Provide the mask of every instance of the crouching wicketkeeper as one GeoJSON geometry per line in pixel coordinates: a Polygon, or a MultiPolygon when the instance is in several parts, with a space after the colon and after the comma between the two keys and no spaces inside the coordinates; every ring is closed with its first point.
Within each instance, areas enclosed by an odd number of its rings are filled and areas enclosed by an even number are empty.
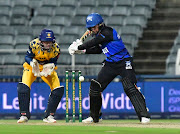
{"type": "Polygon", "coordinates": [[[56,111],[58,105],[63,95],[64,91],[64,87],[60,86],[60,82],[57,75],[56,71],[54,71],[58,68],[56,67],[58,56],[59,58],[60,50],[58,45],[55,41],[55,39],[53,31],[48,29],[43,29],[39,37],[31,41],[30,44],[29,49],[25,57],[25,62],[23,65],[24,69],[22,78],[22,82],[19,82],[17,89],[19,102],[20,114],[20,119],[16,122],[18,123],[22,123],[27,122],[30,117],[29,104],[30,106],[30,96],[31,84],[35,81],[37,77],[41,77],[42,80],[50,86],[51,92],[49,96],[47,110],[46,108],[45,115],[43,121],[49,123],[54,123],[57,121],[54,119],[54,115],[56,111]]]}

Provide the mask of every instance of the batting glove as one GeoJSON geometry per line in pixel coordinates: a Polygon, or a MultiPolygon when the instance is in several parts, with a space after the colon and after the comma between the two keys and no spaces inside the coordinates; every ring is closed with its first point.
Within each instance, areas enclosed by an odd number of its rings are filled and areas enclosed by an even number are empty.
{"type": "Polygon", "coordinates": [[[77,46],[79,46],[83,44],[81,40],[80,39],[76,39],[76,41],[75,41],[77,46]]]}
{"type": "Polygon", "coordinates": [[[78,45],[77,47],[76,42],[74,42],[69,46],[68,50],[70,55],[74,55],[75,51],[79,50],[78,49],[78,45]]]}
{"type": "Polygon", "coordinates": [[[78,46],[81,45],[82,45],[82,41],[78,39],[72,43],[69,47],[68,50],[70,54],[70,55],[74,55],[76,53],[80,54],[85,52],[83,51],[85,50],[81,51],[83,50],[78,50],[78,46]]]}

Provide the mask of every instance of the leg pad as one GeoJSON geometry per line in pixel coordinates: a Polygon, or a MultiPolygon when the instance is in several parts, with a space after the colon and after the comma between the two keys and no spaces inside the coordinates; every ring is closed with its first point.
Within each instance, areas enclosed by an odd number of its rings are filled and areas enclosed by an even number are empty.
{"type": "Polygon", "coordinates": [[[101,91],[101,84],[97,81],[93,79],[92,78],[91,82],[89,96],[90,94],[90,115],[93,119],[94,122],[99,122],[99,115],[102,104],[102,99],[100,91],[101,91]]]}
{"type": "Polygon", "coordinates": [[[19,105],[20,111],[20,115],[28,116],[27,117],[29,120],[30,116],[29,108],[30,102],[30,88],[26,85],[23,83],[18,83],[17,89],[18,95],[19,105]]]}
{"type": "Polygon", "coordinates": [[[135,86],[134,84],[130,82],[129,78],[126,77],[122,79],[122,82],[124,89],[125,92],[130,99],[132,104],[133,104],[134,107],[140,121],[141,121],[141,117],[145,117],[150,118],[150,116],[148,112],[147,112],[145,100],[143,96],[135,86]]]}
{"type": "Polygon", "coordinates": [[[64,88],[65,87],[61,86],[57,88],[52,91],[50,95],[48,100],[48,104],[47,108],[45,112],[45,118],[47,118],[50,114],[53,115],[54,115],[58,106],[59,102],[60,102],[62,97],[64,93],[64,88]]]}

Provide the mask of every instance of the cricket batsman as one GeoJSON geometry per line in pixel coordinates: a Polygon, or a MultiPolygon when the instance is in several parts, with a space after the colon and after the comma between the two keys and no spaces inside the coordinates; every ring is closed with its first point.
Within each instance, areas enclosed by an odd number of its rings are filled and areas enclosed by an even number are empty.
{"type": "Polygon", "coordinates": [[[90,101],[90,117],[89,117],[81,122],[88,123],[98,123],[101,112],[100,112],[102,104],[102,101],[101,92],[103,92],[108,85],[116,76],[120,75],[122,78],[122,84],[125,92],[128,97],[133,105],[137,115],[141,123],[149,123],[150,121],[150,116],[147,110],[146,105],[145,99],[141,92],[138,89],[136,85],[137,82],[133,65],[133,59],[126,48],[121,38],[118,34],[116,30],[111,27],[106,26],[104,23],[103,19],[100,14],[96,13],[91,13],[93,14],[88,15],[86,19],[86,28],[87,28],[93,33],[94,37],[93,39],[88,41],[84,43],[83,44],[81,40],[77,40],[72,43],[69,48],[69,52],[71,55],[82,52],[85,52],[85,54],[99,54],[103,52],[106,56],[106,58],[103,64],[103,66],[98,74],[98,75],[97,79],[92,79],[91,82],[89,91],[90,101]]]}
{"type": "Polygon", "coordinates": [[[37,77],[41,77],[42,80],[50,86],[51,92],[49,96],[48,102],[43,121],[49,123],[55,123],[54,115],[56,111],[58,105],[64,93],[64,87],[60,86],[60,82],[57,75],[56,71],[54,71],[58,68],[56,67],[58,58],[60,53],[60,49],[58,45],[55,41],[55,37],[53,31],[48,29],[43,29],[40,34],[39,36],[40,37],[35,39],[30,42],[29,49],[25,57],[25,62],[23,65],[24,69],[23,71],[22,82],[19,82],[17,88],[19,104],[20,112],[20,119],[16,122],[19,123],[23,123],[27,122],[30,118],[30,113],[29,109],[30,103],[30,96],[31,84],[35,81],[37,77]]]}

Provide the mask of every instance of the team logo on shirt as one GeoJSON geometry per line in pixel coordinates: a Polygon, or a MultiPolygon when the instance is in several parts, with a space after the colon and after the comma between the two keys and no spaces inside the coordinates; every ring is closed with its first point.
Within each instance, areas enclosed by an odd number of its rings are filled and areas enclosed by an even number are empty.
{"type": "Polygon", "coordinates": [[[107,47],[106,47],[102,49],[102,52],[105,54],[109,52],[109,51],[107,47]]]}
{"type": "Polygon", "coordinates": [[[131,61],[125,61],[126,67],[126,69],[132,69],[131,61]]]}

